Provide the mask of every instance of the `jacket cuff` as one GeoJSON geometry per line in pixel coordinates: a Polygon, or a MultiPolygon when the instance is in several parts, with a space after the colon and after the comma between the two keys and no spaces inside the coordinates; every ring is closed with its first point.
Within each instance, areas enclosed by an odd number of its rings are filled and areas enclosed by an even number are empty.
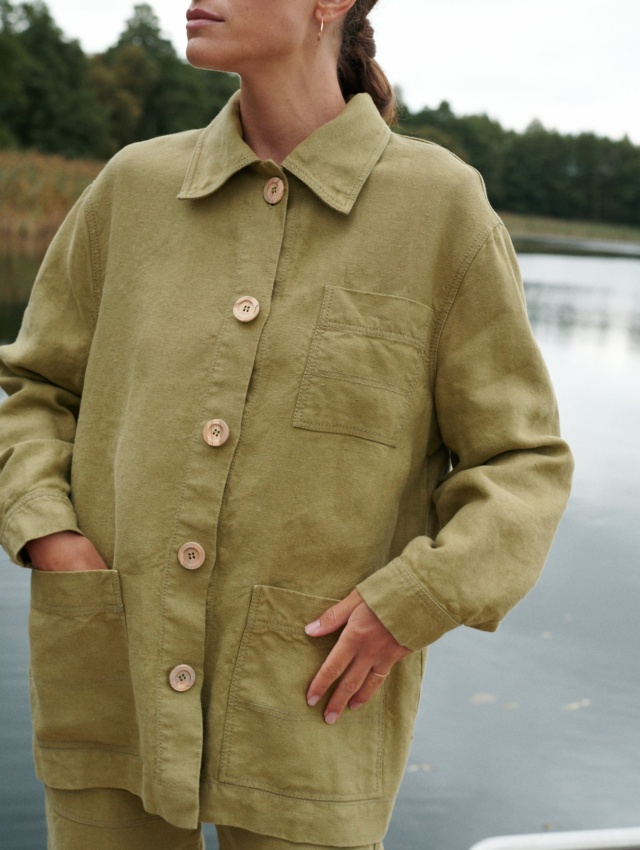
{"type": "Polygon", "coordinates": [[[70,501],[58,491],[35,491],[22,498],[8,513],[0,533],[0,542],[12,561],[21,566],[31,566],[24,546],[28,541],[62,531],[72,531],[81,534],[78,527],[76,514],[70,501]]]}
{"type": "Polygon", "coordinates": [[[367,604],[399,643],[409,649],[416,651],[434,642],[445,633],[459,625],[426,591],[399,557],[377,571],[357,585],[357,589],[367,604]]]}

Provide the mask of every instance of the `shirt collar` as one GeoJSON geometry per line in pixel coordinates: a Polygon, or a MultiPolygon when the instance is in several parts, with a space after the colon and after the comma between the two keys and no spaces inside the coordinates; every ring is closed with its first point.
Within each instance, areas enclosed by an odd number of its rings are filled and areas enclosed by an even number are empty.
{"type": "MultiPolygon", "coordinates": [[[[387,146],[391,133],[368,94],[356,94],[348,103],[340,115],[317,130],[295,148],[282,164],[282,169],[293,174],[302,181],[323,201],[336,210],[346,214],[350,212],[363,186],[387,146]]],[[[210,125],[200,133],[178,199],[196,199],[210,195],[224,185],[231,176],[243,168],[260,160],[242,138],[239,110],[239,93],[236,93],[210,125]]]]}

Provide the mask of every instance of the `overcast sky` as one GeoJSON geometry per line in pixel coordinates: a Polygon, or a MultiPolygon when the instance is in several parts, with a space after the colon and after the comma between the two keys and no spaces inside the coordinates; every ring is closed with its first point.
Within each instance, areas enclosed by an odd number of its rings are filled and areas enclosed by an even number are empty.
{"type": "MultiPolygon", "coordinates": [[[[625,134],[640,145],[640,0],[434,0],[380,0],[372,17],[376,29],[380,61],[392,82],[400,87],[412,111],[448,100],[456,114],[487,113],[507,127],[522,130],[536,117],[548,128],[570,133],[589,131],[619,139],[625,134]]],[[[111,0],[89,4],[86,0],[47,0],[54,19],[68,36],[78,38],[87,52],[98,52],[113,44],[133,8],[134,0],[111,0]]],[[[151,0],[165,33],[172,38],[180,55],[185,51],[184,16],[189,0],[151,0]]]]}

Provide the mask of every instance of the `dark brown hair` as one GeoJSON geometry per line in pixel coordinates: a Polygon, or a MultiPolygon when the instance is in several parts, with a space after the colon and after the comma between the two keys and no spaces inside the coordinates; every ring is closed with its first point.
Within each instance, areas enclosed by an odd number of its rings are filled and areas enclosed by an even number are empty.
{"type": "Polygon", "coordinates": [[[368,18],[369,13],[376,4],[377,0],[357,0],[345,17],[341,49],[338,62],[338,76],[343,96],[347,99],[357,93],[366,92],[371,96],[380,113],[389,125],[397,122],[395,95],[392,87],[380,66],[375,60],[376,48],[373,29],[368,18]]]}

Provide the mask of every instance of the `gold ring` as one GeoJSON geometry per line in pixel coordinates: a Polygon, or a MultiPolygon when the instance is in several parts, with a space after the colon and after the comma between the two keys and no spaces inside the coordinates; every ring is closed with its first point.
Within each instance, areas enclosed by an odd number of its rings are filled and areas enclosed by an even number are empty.
{"type": "Polygon", "coordinates": [[[370,669],[370,673],[381,678],[385,679],[388,675],[388,673],[386,674],[382,674],[378,673],[372,669],[371,671],[370,669]]]}

